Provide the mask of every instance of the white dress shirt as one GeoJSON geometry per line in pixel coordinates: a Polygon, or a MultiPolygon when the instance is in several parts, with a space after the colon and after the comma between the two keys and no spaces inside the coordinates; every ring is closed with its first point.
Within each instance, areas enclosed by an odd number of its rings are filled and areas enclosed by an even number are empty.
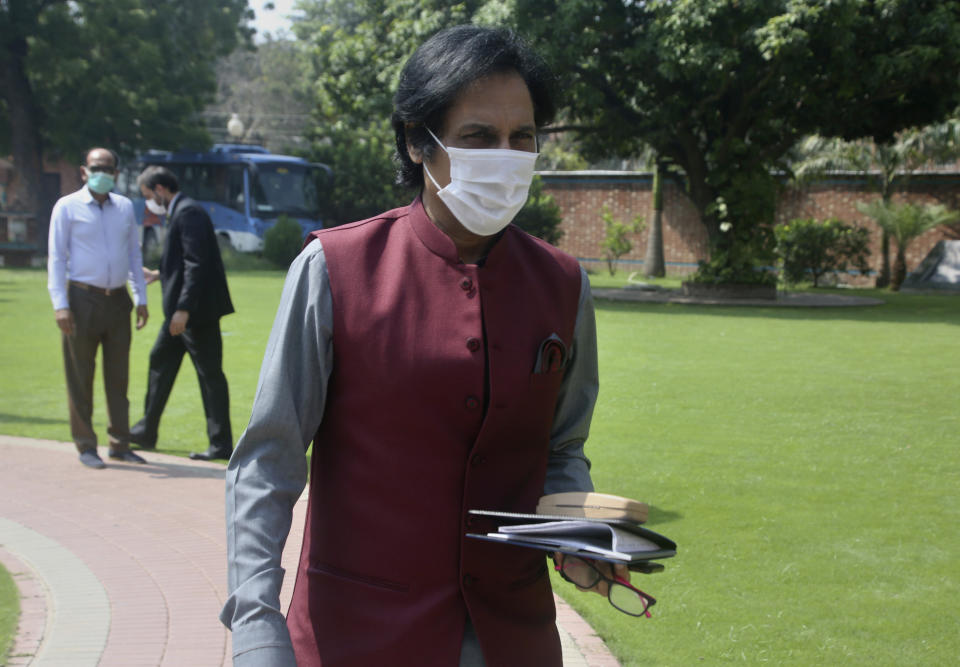
{"type": "Polygon", "coordinates": [[[134,302],[138,307],[147,303],[138,228],[131,200],[112,191],[102,205],[94,198],[87,186],[58,200],[52,212],[49,231],[48,256],[48,288],[55,310],[69,308],[67,283],[71,280],[106,289],[120,288],[129,280],[134,296],[134,302]]]}

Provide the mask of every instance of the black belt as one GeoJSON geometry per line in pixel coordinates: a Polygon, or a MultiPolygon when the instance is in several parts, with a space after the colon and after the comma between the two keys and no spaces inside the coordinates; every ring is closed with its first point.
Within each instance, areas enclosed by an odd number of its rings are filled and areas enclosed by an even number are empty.
{"type": "Polygon", "coordinates": [[[85,283],[76,281],[70,280],[69,285],[88,291],[102,295],[109,296],[125,291],[125,286],[114,288],[103,288],[85,283]]]}

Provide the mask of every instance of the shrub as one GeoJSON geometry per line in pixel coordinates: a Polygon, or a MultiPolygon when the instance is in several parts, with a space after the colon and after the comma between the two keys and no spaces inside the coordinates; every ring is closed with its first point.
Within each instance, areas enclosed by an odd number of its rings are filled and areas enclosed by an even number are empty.
{"type": "Polygon", "coordinates": [[[739,252],[740,246],[731,248],[714,249],[709,260],[699,260],[697,271],[688,277],[687,281],[697,283],[723,285],[774,285],[776,281],[776,276],[766,268],[757,265],[756,261],[751,256],[739,252]]]}
{"type": "Polygon", "coordinates": [[[601,216],[604,222],[606,235],[601,247],[605,255],[610,276],[615,275],[617,262],[622,255],[629,253],[633,246],[631,241],[627,238],[628,234],[640,232],[644,226],[644,220],[642,216],[638,216],[629,224],[614,219],[608,208],[603,206],[601,216]]]}
{"type": "Polygon", "coordinates": [[[770,269],[775,259],[775,242],[771,224],[764,222],[743,222],[753,220],[762,214],[765,221],[770,216],[765,208],[769,202],[758,185],[753,191],[748,188],[742,193],[744,200],[750,199],[749,192],[754,192],[756,201],[749,203],[740,202],[739,209],[747,212],[741,217],[735,218],[731,215],[732,207],[722,198],[718,198],[714,204],[708,207],[708,213],[718,224],[718,232],[712,240],[709,259],[699,261],[697,271],[688,278],[689,282],[719,285],[776,285],[776,276],[770,269]]]}
{"type": "Polygon", "coordinates": [[[229,245],[220,249],[221,256],[225,269],[228,273],[244,271],[271,271],[277,268],[275,265],[260,254],[247,252],[238,252],[229,245]]]}
{"type": "Polygon", "coordinates": [[[303,243],[303,229],[297,221],[285,215],[281,215],[273,226],[267,230],[264,236],[264,242],[263,255],[272,263],[282,268],[287,268],[300,251],[303,243]]]}
{"type": "Polygon", "coordinates": [[[541,180],[539,176],[535,176],[531,185],[527,202],[512,222],[526,232],[555,246],[563,236],[563,232],[560,228],[562,217],[559,209],[552,196],[544,194],[541,180]]]}
{"type": "Polygon", "coordinates": [[[864,228],[848,225],[837,219],[829,219],[823,222],[810,218],[806,219],[796,219],[775,229],[777,253],[781,263],[785,282],[792,284],[809,281],[812,277],[813,286],[817,287],[820,279],[826,274],[846,271],[851,265],[864,273],[869,272],[869,231],[864,228]]]}

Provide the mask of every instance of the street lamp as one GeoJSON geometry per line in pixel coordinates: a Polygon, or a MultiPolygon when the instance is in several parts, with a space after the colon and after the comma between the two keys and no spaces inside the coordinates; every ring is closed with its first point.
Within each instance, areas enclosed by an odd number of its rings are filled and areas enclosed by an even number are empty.
{"type": "Polygon", "coordinates": [[[233,113],[227,123],[227,130],[230,136],[237,141],[241,140],[244,134],[244,125],[237,113],[233,113]]]}

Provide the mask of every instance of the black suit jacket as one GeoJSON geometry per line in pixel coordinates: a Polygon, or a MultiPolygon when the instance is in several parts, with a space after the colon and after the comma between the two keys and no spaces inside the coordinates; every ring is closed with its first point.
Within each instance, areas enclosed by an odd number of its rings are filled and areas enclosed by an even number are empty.
{"type": "Polygon", "coordinates": [[[175,201],[173,209],[167,213],[170,219],[159,269],[162,283],[164,316],[169,320],[176,310],[187,310],[190,314],[188,326],[216,320],[234,311],[227,284],[224,268],[212,222],[206,211],[197,203],[181,194],[175,201]]]}

